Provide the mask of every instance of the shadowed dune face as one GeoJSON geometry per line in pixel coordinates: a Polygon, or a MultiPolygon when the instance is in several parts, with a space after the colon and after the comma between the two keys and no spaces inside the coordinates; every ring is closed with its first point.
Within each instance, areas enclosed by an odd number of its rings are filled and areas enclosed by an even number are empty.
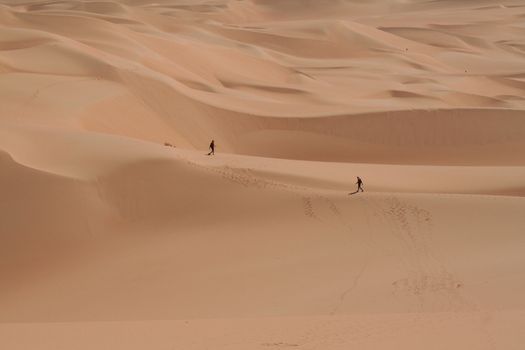
{"type": "Polygon", "coordinates": [[[291,347],[299,349],[488,349],[523,350],[525,313],[525,235],[525,3],[521,0],[488,1],[358,0],[148,0],[80,1],[3,0],[0,9],[0,348],[13,350],[128,349],[266,349],[291,347]],[[357,175],[363,179],[365,192],[352,195],[357,175]],[[211,139],[217,144],[216,156],[205,156],[211,139]]]}

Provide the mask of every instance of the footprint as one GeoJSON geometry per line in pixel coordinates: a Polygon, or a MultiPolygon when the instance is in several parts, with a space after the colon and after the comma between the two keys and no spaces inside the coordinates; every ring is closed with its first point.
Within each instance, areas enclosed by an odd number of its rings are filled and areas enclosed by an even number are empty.
{"type": "Polygon", "coordinates": [[[389,224],[392,235],[398,239],[404,260],[404,267],[407,272],[406,277],[392,282],[393,294],[398,297],[416,298],[421,308],[427,308],[458,311],[465,310],[472,310],[472,304],[461,295],[461,287],[463,283],[447,270],[445,266],[435,255],[432,250],[432,235],[433,227],[432,216],[430,212],[417,206],[404,202],[395,196],[384,201],[383,206],[383,214],[389,224]]]}
{"type": "Polygon", "coordinates": [[[317,218],[313,209],[312,201],[311,198],[307,197],[304,197],[302,198],[303,202],[303,206],[304,214],[308,217],[313,218],[317,218]]]}
{"type": "Polygon", "coordinates": [[[300,344],[290,343],[280,342],[276,342],[274,343],[263,343],[260,345],[267,347],[298,347],[299,345],[300,344]]]}

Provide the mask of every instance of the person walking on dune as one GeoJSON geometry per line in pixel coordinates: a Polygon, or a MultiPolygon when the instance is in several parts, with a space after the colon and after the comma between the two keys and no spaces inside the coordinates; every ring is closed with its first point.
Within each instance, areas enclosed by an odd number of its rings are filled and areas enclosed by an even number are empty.
{"type": "Polygon", "coordinates": [[[214,140],[212,140],[209,146],[210,152],[206,155],[214,155],[215,149],[215,145],[214,140]]]}
{"type": "Polygon", "coordinates": [[[363,182],[359,176],[357,177],[357,181],[356,183],[358,187],[356,191],[356,193],[359,192],[364,192],[363,188],[362,185],[363,187],[363,182]]]}

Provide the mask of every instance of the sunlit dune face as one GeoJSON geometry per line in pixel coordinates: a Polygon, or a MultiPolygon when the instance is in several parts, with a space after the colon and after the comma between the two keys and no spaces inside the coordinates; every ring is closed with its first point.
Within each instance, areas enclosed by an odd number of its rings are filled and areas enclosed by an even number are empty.
{"type": "Polygon", "coordinates": [[[524,342],[525,152],[525,5],[524,1],[316,0],[214,0],[30,1],[8,0],[0,4],[0,350],[147,349],[229,350],[266,349],[491,349],[522,350],[524,342]]]}

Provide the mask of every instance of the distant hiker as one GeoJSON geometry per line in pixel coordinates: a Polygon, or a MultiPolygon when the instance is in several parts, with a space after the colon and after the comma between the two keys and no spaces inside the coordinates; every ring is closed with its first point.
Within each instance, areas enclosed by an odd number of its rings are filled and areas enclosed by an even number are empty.
{"type": "Polygon", "coordinates": [[[364,192],[363,187],[362,189],[363,182],[360,177],[357,177],[357,181],[356,183],[358,187],[356,191],[356,193],[360,191],[363,192],[364,192]]]}
{"type": "Polygon", "coordinates": [[[212,140],[209,146],[210,152],[209,151],[208,155],[214,155],[215,149],[215,145],[214,140],[212,140]]]}

